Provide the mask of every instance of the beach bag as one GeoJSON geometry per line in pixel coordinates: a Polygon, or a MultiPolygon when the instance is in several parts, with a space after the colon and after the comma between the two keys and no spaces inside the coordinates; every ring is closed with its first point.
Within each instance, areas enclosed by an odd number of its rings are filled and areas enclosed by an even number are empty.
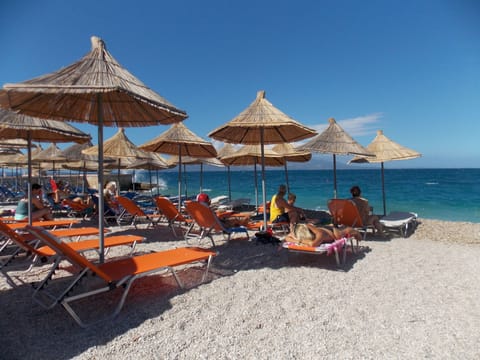
{"type": "Polygon", "coordinates": [[[255,232],[255,237],[252,239],[256,242],[257,246],[259,243],[264,244],[268,244],[277,245],[281,243],[280,239],[274,236],[270,233],[265,231],[260,231],[256,233],[255,232]]]}

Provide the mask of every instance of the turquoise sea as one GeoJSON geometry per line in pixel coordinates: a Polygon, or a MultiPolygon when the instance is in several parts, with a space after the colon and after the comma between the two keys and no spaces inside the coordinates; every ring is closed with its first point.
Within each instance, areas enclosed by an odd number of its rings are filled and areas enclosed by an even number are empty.
{"type": "MultiPolygon", "coordinates": [[[[410,211],[418,213],[419,217],[433,219],[456,221],[480,222],[480,169],[385,169],[385,185],[387,214],[390,211],[410,211]]],[[[288,178],[291,192],[297,194],[297,206],[310,209],[326,209],[327,200],[333,197],[333,170],[288,170],[288,178]]],[[[359,185],[362,190],[362,195],[367,198],[373,207],[375,213],[383,214],[381,172],[379,168],[373,169],[337,170],[337,197],[341,198],[350,197],[349,189],[353,185],[359,185]]],[[[251,198],[251,204],[256,204],[254,171],[245,171],[231,170],[231,199],[244,198],[251,198]]],[[[202,190],[212,197],[228,194],[228,182],[227,169],[216,171],[203,171],[202,190]]],[[[174,196],[178,194],[178,172],[162,171],[157,174],[160,194],[174,196]]],[[[285,183],[285,172],[281,170],[267,170],[265,179],[267,198],[270,199],[281,183],[285,183]]],[[[196,195],[200,189],[200,172],[186,169],[187,196],[196,195]]],[[[140,172],[136,174],[136,181],[148,182],[148,172],[140,172]]],[[[259,203],[262,199],[261,174],[259,170],[257,174],[259,203]]],[[[156,184],[156,173],[152,172],[152,181],[156,184]]]]}

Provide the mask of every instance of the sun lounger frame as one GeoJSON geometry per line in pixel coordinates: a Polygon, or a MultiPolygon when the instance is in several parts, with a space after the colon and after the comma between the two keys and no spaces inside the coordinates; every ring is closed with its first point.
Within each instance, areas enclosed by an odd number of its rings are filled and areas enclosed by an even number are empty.
{"type": "Polygon", "coordinates": [[[210,250],[195,248],[179,248],[114,260],[101,264],[94,264],[73,251],[64,243],[41,228],[31,226],[27,226],[27,231],[36,236],[49,246],[55,249],[57,256],[56,262],[57,266],[64,259],[81,268],[80,272],[66,288],[55,299],[55,304],[61,304],[77,323],[81,327],[86,327],[113,318],[121,311],[132,284],[138,279],[159,272],[171,272],[180,288],[184,287],[175,271],[175,267],[201,261],[207,263],[202,282],[206,280],[212,260],[216,253],[210,250]],[[123,293],[117,305],[111,314],[101,319],[91,323],[84,322],[72,307],[70,303],[95,295],[119,289],[123,289],[123,293]],[[76,295],[70,295],[70,293],[88,273],[93,273],[105,282],[105,286],[76,295]]]}

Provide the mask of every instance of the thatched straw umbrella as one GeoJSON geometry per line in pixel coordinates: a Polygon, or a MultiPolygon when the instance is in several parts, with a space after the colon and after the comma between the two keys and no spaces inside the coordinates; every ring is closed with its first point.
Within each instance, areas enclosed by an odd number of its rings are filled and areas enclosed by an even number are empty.
{"type": "MultiPolygon", "coordinates": [[[[149,155],[144,151],[140,150],[133,142],[129,140],[125,133],[124,128],[119,128],[116,134],[107,140],[104,141],[103,152],[104,157],[113,158],[118,160],[117,166],[118,172],[118,188],[120,191],[120,171],[122,167],[122,159],[148,159],[149,155]]],[[[99,146],[93,146],[82,151],[83,154],[92,156],[98,154],[99,146]]],[[[124,164],[124,168],[128,167],[132,162],[124,164]]],[[[103,184],[99,184],[99,188],[104,185],[103,184]]]]}
{"type": "Polygon", "coordinates": [[[372,154],[356,141],[337,124],[334,118],[329,118],[329,126],[321,133],[313,138],[308,142],[296,149],[300,150],[304,150],[316,152],[333,154],[334,191],[334,199],[337,195],[336,160],[336,155],[359,155],[372,156],[372,154]]]}
{"type": "MultiPolygon", "coordinates": [[[[158,170],[165,169],[171,167],[166,160],[156,153],[150,152],[146,152],[149,157],[145,159],[137,159],[127,166],[127,168],[132,169],[146,169],[149,171],[150,193],[152,188],[152,182],[151,177],[152,179],[151,171],[156,169],[157,173],[157,185],[158,183],[158,170]]],[[[159,195],[158,190],[157,186],[157,195],[159,195]]]]}
{"type": "Polygon", "coordinates": [[[179,210],[181,210],[181,205],[182,157],[184,156],[201,157],[199,158],[217,157],[217,152],[213,145],[209,142],[199,137],[186,127],[184,123],[178,123],[173,125],[166,131],[155,138],[139,146],[142,150],[167,154],[174,155],[178,155],[178,194],[179,198],[178,205],[179,210]]]}
{"type": "Polygon", "coordinates": [[[74,141],[80,143],[90,141],[90,135],[86,134],[70,125],[63,122],[41,119],[28,116],[5,110],[0,110],[0,138],[8,138],[13,139],[22,138],[27,140],[28,185],[28,203],[29,225],[32,221],[32,196],[31,192],[32,176],[32,162],[31,141],[49,142],[53,141],[58,142],[70,142],[74,141]]]}
{"type": "MultiPolygon", "coordinates": [[[[258,194],[257,171],[257,164],[262,164],[262,150],[260,145],[244,145],[236,152],[221,158],[222,163],[232,166],[245,166],[254,165],[254,177],[255,199],[256,210],[258,208],[258,194]]],[[[263,162],[264,166],[284,166],[284,161],[283,156],[275,152],[269,148],[263,148],[263,162]]]]}
{"type": "MultiPolygon", "coordinates": [[[[209,136],[217,140],[231,143],[252,145],[257,144],[261,144],[262,162],[262,190],[264,207],[266,208],[265,167],[263,152],[264,153],[264,144],[273,144],[299,141],[313,136],[316,134],[314,130],[307,127],[294,120],[273,106],[265,97],[265,91],[259,91],[255,100],[243,111],[232,120],[220,127],[212,131],[209,136]]],[[[267,223],[266,212],[264,212],[264,226],[266,229],[267,223]]]]}
{"type": "MultiPolygon", "coordinates": [[[[221,161],[222,157],[232,154],[237,150],[233,147],[233,145],[227,143],[227,144],[222,145],[224,146],[217,150],[217,158],[221,161]]],[[[228,198],[230,202],[231,200],[231,180],[230,169],[230,165],[226,164],[222,162],[226,167],[227,171],[228,193],[228,198]]]]}
{"type": "Polygon", "coordinates": [[[385,193],[384,170],[384,162],[390,161],[407,160],[418,158],[422,155],[414,150],[405,147],[393,141],[384,135],[382,130],[378,130],[375,139],[365,148],[371,153],[375,155],[375,157],[367,157],[357,156],[348,162],[351,163],[381,163],[382,194],[383,196],[383,207],[384,215],[386,215],[386,198],[385,193]]]}
{"type": "MultiPolygon", "coordinates": [[[[99,37],[91,37],[92,50],[78,61],[56,72],[17,84],[6,84],[0,92],[0,106],[6,108],[17,110],[28,115],[60,120],[67,120],[83,122],[98,125],[98,153],[99,161],[98,184],[103,184],[103,126],[120,126],[124,127],[135,126],[139,127],[162,124],[171,124],[184,120],[187,116],[186,112],[178,109],[172,104],[149,88],[120,65],[106,49],[105,43],[99,37]]],[[[100,261],[104,262],[104,199],[100,195],[99,202],[100,261]]]]}
{"type": "Polygon", "coordinates": [[[282,144],[278,144],[273,147],[272,150],[277,153],[282,155],[284,160],[284,164],[286,181],[287,191],[290,192],[287,163],[289,162],[307,162],[311,160],[312,156],[311,152],[304,150],[299,150],[294,148],[292,144],[288,143],[284,143],[282,144]]]}
{"type": "MultiPolygon", "coordinates": [[[[224,165],[218,158],[214,157],[204,158],[200,158],[188,156],[184,156],[182,159],[182,163],[184,167],[185,183],[185,196],[189,196],[187,194],[186,170],[186,165],[200,165],[200,182],[199,193],[203,192],[203,165],[208,165],[218,167],[224,167],[224,165]]],[[[179,157],[175,155],[168,159],[168,163],[173,166],[177,166],[179,163],[179,157]]],[[[218,152],[217,155],[218,157],[218,152]]]]}
{"type": "Polygon", "coordinates": [[[55,175],[55,163],[61,163],[66,161],[67,159],[60,148],[54,143],[51,143],[50,146],[32,156],[32,163],[41,163],[52,162],[52,173],[53,171],[52,177],[56,176],[55,175]]]}

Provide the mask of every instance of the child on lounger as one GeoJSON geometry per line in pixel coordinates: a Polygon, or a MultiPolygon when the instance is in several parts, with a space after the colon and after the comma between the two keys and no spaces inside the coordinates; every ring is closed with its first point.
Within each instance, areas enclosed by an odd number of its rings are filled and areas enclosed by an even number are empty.
{"type": "Polygon", "coordinates": [[[323,243],[328,243],[347,236],[347,235],[352,236],[359,241],[363,238],[358,231],[350,227],[347,227],[343,229],[333,228],[333,230],[323,227],[317,227],[309,223],[300,223],[295,225],[294,230],[286,236],[285,241],[308,246],[316,247],[323,243]]]}

